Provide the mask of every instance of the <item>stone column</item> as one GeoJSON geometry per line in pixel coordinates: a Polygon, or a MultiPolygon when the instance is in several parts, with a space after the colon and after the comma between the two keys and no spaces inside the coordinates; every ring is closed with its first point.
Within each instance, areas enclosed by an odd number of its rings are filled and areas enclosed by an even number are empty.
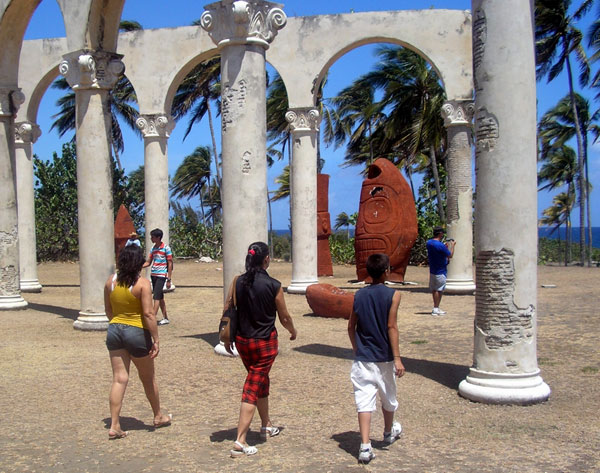
{"type": "Polygon", "coordinates": [[[459,393],[469,399],[486,403],[529,404],[547,400],[551,390],[541,377],[536,355],[537,279],[536,98],[532,0],[473,0],[473,45],[476,100],[475,122],[476,142],[476,213],[475,224],[476,246],[476,305],[473,366],[468,376],[459,386],[459,393]]]}
{"type": "Polygon", "coordinates": [[[473,199],[470,127],[474,106],[472,101],[448,101],[442,108],[442,113],[447,131],[448,143],[447,164],[448,174],[447,197],[447,236],[457,242],[453,256],[448,267],[447,282],[445,292],[452,294],[471,294],[475,289],[475,284],[473,280],[473,247],[472,209],[473,199]]]}
{"type": "Polygon", "coordinates": [[[111,115],[108,102],[109,92],[125,69],[120,55],[103,51],[81,50],[64,55],[59,70],[74,90],[76,98],[77,181],[78,185],[78,222],[79,244],[80,286],[80,302],[81,308],[78,319],[74,322],[74,328],[84,330],[105,330],[108,324],[104,309],[103,288],[106,279],[114,270],[114,217],[112,193],[111,132],[111,115]]]}
{"type": "Polygon", "coordinates": [[[27,302],[21,297],[19,285],[18,217],[17,212],[15,158],[14,139],[14,118],[19,106],[23,103],[25,98],[20,89],[5,87],[0,87],[0,310],[11,310],[27,307],[27,302]]]}
{"type": "Polygon", "coordinates": [[[39,125],[28,122],[15,123],[15,153],[17,184],[18,212],[19,250],[20,274],[20,288],[22,292],[41,292],[42,287],[38,279],[37,269],[36,240],[35,206],[34,201],[33,156],[32,146],[41,134],[39,125]]]}
{"type": "Polygon", "coordinates": [[[218,47],[221,55],[221,84],[222,102],[221,106],[223,167],[222,184],[224,271],[224,297],[234,276],[244,271],[244,265],[248,245],[254,241],[267,241],[267,203],[268,199],[266,165],[266,94],[265,53],[270,43],[287,20],[279,4],[263,1],[243,1],[224,0],[207,5],[201,19],[201,24],[218,47]]]}
{"type": "Polygon", "coordinates": [[[319,111],[313,108],[296,108],[286,112],[286,119],[290,124],[292,136],[292,160],[290,174],[292,234],[292,280],[287,289],[289,293],[305,294],[307,286],[318,283],[317,248],[317,206],[316,202],[317,186],[317,135],[319,131],[319,111]]]}
{"type": "Polygon", "coordinates": [[[150,238],[150,231],[155,228],[160,228],[163,232],[163,241],[168,244],[169,240],[169,202],[168,185],[169,181],[167,144],[170,134],[174,127],[173,119],[163,114],[142,115],[137,119],[136,124],[141,131],[144,138],[144,153],[145,219],[145,247],[148,251],[153,245],[150,238]]]}

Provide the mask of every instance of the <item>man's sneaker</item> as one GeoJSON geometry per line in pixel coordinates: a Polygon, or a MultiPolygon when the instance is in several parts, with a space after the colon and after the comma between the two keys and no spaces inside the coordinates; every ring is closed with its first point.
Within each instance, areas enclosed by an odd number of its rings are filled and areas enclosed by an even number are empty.
{"type": "Polygon", "coordinates": [[[446,311],[444,311],[438,308],[434,308],[432,311],[431,315],[434,316],[442,316],[446,314],[446,311]]]}
{"type": "Polygon", "coordinates": [[[361,463],[369,463],[375,456],[372,448],[370,445],[367,447],[361,447],[359,451],[358,460],[361,463]]]}
{"type": "Polygon", "coordinates": [[[158,322],[158,324],[159,326],[166,325],[170,323],[169,319],[166,319],[164,318],[158,322]]]}
{"type": "Polygon", "coordinates": [[[389,433],[384,432],[384,442],[390,445],[394,443],[401,436],[402,430],[401,424],[397,422],[394,422],[392,428],[391,432],[387,432],[389,433]]]}

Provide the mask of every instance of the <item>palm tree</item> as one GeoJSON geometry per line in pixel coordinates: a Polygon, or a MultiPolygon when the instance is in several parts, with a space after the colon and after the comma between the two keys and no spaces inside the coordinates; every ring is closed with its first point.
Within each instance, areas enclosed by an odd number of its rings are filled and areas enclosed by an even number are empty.
{"type": "MultiPolygon", "coordinates": [[[[560,226],[564,224],[566,228],[565,261],[565,266],[567,266],[570,259],[570,241],[571,225],[570,216],[574,201],[574,194],[569,195],[568,193],[564,192],[557,195],[553,198],[553,205],[542,212],[543,216],[540,220],[540,224],[553,227],[550,234],[551,234],[560,229],[560,226]]],[[[560,230],[559,232],[559,240],[560,238],[560,230]]]]}
{"type": "Polygon", "coordinates": [[[583,34],[575,25],[576,20],[580,19],[589,9],[594,1],[590,0],[585,0],[573,15],[568,15],[572,0],[535,0],[535,22],[536,60],[537,64],[536,71],[537,79],[547,76],[548,83],[554,79],[566,68],[570,99],[577,143],[579,203],[580,213],[580,264],[585,265],[585,214],[586,192],[584,181],[584,147],[583,138],[573,81],[573,74],[570,54],[574,53],[580,69],[579,81],[581,86],[587,85],[590,77],[590,67],[582,44],[583,34]]]}
{"type": "Polygon", "coordinates": [[[197,195],[200,199],[200,205],[202,217],[202,223],[206,224],[204,208],[204,196],[203,191],[207,182],[210,182],[211,173],[210,168],[211,157],[209,148],[205,146],[198,146],[191,155],[186,156],[176,171],[171,183],[170,188],[175,198],[185,197],[189,199],[197,195]]]}
{"type": "Polygon", "coordinates": [[[267,129],[267,140],[270,144],[270,149],[274,149],[276,146],[281,145],[281,152],[270,153],[277,156],[280,160],[285,154],[286,146],[289,151],[289,144],[291,137],[291,133],[290,128],[285,116],[289,108],[288,99],[285,85],[280,75],[276,74],[274,79],[269,84],[267,90],[266,111],[267,121],[266,125],[267,129]]]}
{"type": "Polygon", "coordinates": [[[341,212],[341,213],[337,215],[334,227],[335,231],[336,230],[340,229],[342,227],[346,227],[347,229],[347,239],[350,239],[349,235],[350,217],[346,212],[341,212]]]}
{"type": "MultiPolygon", "coordinates": [[[[137,135],[141,137],[141,132],[135,124],[139,114],[135,107],[137,100],[134,88],[129,80],[123,74],[108,95],[108,104],[111,115],[111,148],[119,170],[123,170],[119,155],[124,151],[124,142],[118,118],[122,119],[137,135]]],[[[70,131],[76,130],[76,117],[75,94],[64,77],[54,81],[51,87],[60,90],[68,91],[64,96],[57,100],[57,105],[61,110],[51,117],[56,120],[52,123],[50,130],[56,128],[60,137],[70,131]]],[[[138,22],[123,20],[120,25],[120,31],[131,31],[143,29],[138,22]]],[[[74,134],[71,141],[75,140],[74,134]]]]}
{"type": "MultiPolygon", "coordinates": [[[[576,133],[575,121],[571,101],[571,95],[568,94],[543,116],[538,126],[538,130],[541,140],[540,160],[545,160],[547,155],[553,152],[553,149],[563,147],[566,142],[575,137],[576,133]]],[[[588,100],[575,92],[576,108],[578,115],[578,121],[580,127],[583,146],[584,178],[585,194],[579,194],[580,207],[585,195],[585,205],[587,210],[588,247],[587,252],[587,264],[591,267],[591,247],[592,243],[591,232],[591,208],[589,198],[589,181],[587,168],[588,156],[588,134],[597,137],[600,132],[600,127],[595,122],[599,117],[590,116],[588,100]]],[[[582,170],[578,167],[573,171],[579,183],[578,173],[582,170]]]]}
{"type": "Polygon", "coordinates": [[[276,201],[290,196],[290,166],[286,165],[283,169],[281,174],[274,181],[279,184],[279,188],[276,190],[271,192],[272,196],[270,199],[272,201],[276,201]]]}

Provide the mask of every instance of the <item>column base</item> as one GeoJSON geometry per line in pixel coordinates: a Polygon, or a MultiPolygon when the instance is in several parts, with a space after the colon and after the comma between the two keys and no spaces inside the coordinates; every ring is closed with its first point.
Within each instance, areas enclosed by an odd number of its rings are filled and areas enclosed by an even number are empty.
{"type": "Polygon", "coordinates": [[[42,286],[37,279],[33,279],[31,280],[20,280],[20,288],[21,292],[30,293],[38,293],[42,291],[42,286]]]}
{"type": "Polygon", "coordinates": [[[296,281],[292,280],[291,284],[287,288],[287,292],[291,294],[306,294],[307,287],[314,284],[318,284],[318,278],[313,280],[303,281],[296,281]]]}
{"type": "Polygon", "coordinates": [[[104,313],[92,313],[80,312],[77,320],[73,324],[73,328],[78,330],[87,331],[103,331],[107,330],[109,322],[108,319],[104,313]]]}
{"type": "Polygon", "coordinates": [[[551,391],[549,387],[543,380],[539,374],[539,370],[533,373],[511,374],[486,372],[471,368],[468,376],[459,385],[458,391],[460,395],[473,401],[490,404],[508,404],[527,405],[547,401],[551,391]]]}
{"type": "Polygon", "coordinates": [[[448,294],[472,294],[476,289],[475,283],[473,279],[447,279],[445,288],[444,292],[448,294]]]}
{"type": "Polygon", "coordinates": [[[7,310],[22,309],[26,308],[28,304],[19,294],[10,296],[0,296],[0,310],[7,310]]]}

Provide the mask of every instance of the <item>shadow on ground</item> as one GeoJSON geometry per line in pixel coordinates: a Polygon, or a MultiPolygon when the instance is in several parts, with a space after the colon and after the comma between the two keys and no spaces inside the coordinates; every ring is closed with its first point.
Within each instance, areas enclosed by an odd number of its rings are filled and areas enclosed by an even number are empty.
{"type": "MultiPolygon", "coordinates": [[[[137,431],[144,430],[151,431],[155,430],[154,426],[145,424],[144,422],[132,417],[128,417],[120,416],[120,422],[122,430],[129,431],[137,431]]],[[[111,425],[111,419],[112,418],[108,417],[103,420],[106,429],[109,429],[111,425]]]]}
{"type": "Polygon", "coordinates": [[[54,306],[45,304],[31,303],[30,301],[27,308],[41,312],[56,314],[56,315],[73,320],[77,320],[79,313],[79,311],[75,309],[70,309],[63,307],[54,306]]]}
{"type": "MultiPolygon", "coordinates": [[[[467,375],[469,371],[469,367],[463,365],[459,365],[434,361],[401,357],[407,372],[417,374],[432,380],[451,389],[457,389],[459,384],[467,375]]],[[[294,348],[295,351],[312,355],[325,356],[349,360],[353,360],[353,354],[351,349],[321,344],[310,344],[294,348]]]]}
{"type": "Polygon", "coordinates": [[[219,336],[218,332],[214,331],[216,332],[211,332],[200,334],[190,335],[186,335],[181,338],[187,338],[200,339],[204,341],[212,347],[213,347],[218,344],[219,344],[219,336]]]}

